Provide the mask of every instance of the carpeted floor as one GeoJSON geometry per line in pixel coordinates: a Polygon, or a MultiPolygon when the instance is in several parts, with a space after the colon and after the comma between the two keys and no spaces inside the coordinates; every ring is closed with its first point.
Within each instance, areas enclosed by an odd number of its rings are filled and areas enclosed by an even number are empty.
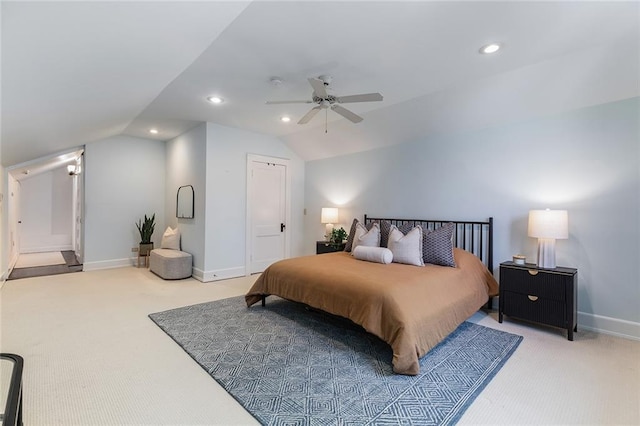
{"type": "Polygon", "coordinates": [[[520,344],[522,337],[474,324],[465,322],[441,344],[421,359],[421,373],[417,376],[394,375],[391,369],[391,351],[389,346],[349,321],[307,308],[303,305],[271,297],[265,308],[257,306],[247,309],[242,296],[175,309],[150,315],[151,319],[172,338],[262,424],[454,424],[520,344]]]}

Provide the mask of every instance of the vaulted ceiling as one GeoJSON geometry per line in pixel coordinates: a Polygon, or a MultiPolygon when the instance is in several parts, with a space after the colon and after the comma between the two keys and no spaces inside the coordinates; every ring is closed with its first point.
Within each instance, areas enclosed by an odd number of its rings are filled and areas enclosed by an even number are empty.
{"type": "Polygon", "coordinates": [[[364,2],[291,1],[217,2],[1,2],[2,35],[2,131],[1,164],[10,166],[121,133],[166,141],[205,121],[279,137],[304,159],[311,160],[360,151],[439,134],[466,131],[633,97],[640,94],[640,2],[364,2]],[[306,125],[295,124],[313,104],[265,105],[266,100],[310,99],[312,90],[306,79],[328,74],[334,78],[331,87],[337,95],[379,92],[385,97],[382,102],[348,104],[348,108],[365,119],[356,125],[333,112],[321,113],[306,125]],[[492,55],[479,54],[480,46],[499,41],[503,49],[492,55]],[[225,102],[213,106],[205,97],[216,94],[225,102]],[[274,86],[269,80],[277,76],[283,83],[274,86]],[[279,121],[283,114],[292,117],[291,123],[279,121]],[[151,128],[159,129],[157,135],[149,134],[151,128]]]}

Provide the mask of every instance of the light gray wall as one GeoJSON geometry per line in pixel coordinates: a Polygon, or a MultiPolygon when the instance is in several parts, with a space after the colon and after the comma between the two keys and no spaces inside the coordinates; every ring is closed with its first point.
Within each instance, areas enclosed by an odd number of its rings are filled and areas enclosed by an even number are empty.
{"type": "Polygon", "coordinates": [[[131,249],[138,246],[140,239],[135,223],[145,215],[156,214],[156,229],[152,238],[155,244],[159,245],[165,223],[165,142],[156,141],[126,136],[117,136],[87,144],[85,148],[85,223],[84,232],[85,250],[84,266],[85,270],[129,265],[133,256],[131,249]]]}
{"type": "Polygon", "coordinates": [[[178,226],[182,233],[182,249],[194,255],[194,276],[205,281],[209,281],[243,275],[245,271],[246,184],[246,161],[249,153],[290,159],[292,172],[292,222],[289,228],[292,234],[292,256],[300,255],[303,242],[304,162],[278,139],[211,123],[205,123],[166,143],[166,177],[165,206],[166,226],[178,226]],[[176,189],[183,185],[193,185],[195,193],[195,219],[175,219],[176,189]]]}
{"type": "Polygon", "coordinates": [[[484,219],[490,216],[495,218],[495,263],[510,259],[513,254],[522,253],[532,262],[536,262],[536,240],[527,236],[528,210],[540,208],[568,209],[570,239],[557,241],[557,265],[578,267],[579,323],[617,333],[639,337],[640,313],[640,161],[639,98],[626,100],[471,133],[431,138],[352,155],[310,162],[306,166],[306,206],[309,212],[305,225],[306,250],[310,252],[314,241],[322,236],[324,226],[320,224],[320,208],[327,206],[340,206],[340,220],[345,226],[365,213],[382,216],[448,219],[484,219]]]}
{"type": "Polygon", "coordinates": [[[73,222],[72,201],[73,180],[68,174],[65,166],[22,179],[21,183],[20,212],[21,227],[20,242],[20,253],[68,250],[72,250],[72,226],[73,222]]]}
{"type": "Polygon", "coordinates": [[[303,222],[304,188],[304,162],[281,141],[276,138],[211,123],[207,123],[207,183],[206,210],[207,214],[206,237],[206,271],[219,277],[236,275],[245,268],[246,234],[246,192],[247,154],[255,154],[290,159],[292,177],[291,184],[291,223],[287,225],[291,233],[291,256],[299,256],[302,252],[304,233],[303,222]]]}
{"type": "Polygon", "coordinates": [[[160,236],[167,226],[178,227],[181,233],[181,248],[193,256],[194,267],[200,271],[204,270],[205,239],[204,238],[206,217],[205,213],[206,173],[206,124],[204,123],[166,143],[166,207],[165,211],[166,225],[161,231],[160,236]],[[194,219],[176,219],[176,203],[177,189],[184,185],[192,185],[194,189],[194,219]]]}

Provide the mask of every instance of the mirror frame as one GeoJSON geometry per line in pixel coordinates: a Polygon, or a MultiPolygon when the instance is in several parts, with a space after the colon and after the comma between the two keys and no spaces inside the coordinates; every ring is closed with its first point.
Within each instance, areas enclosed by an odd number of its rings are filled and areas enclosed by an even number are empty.
{"type": "Polygon", "coordinates": [[[177,192],[176,205],[176,217],[180,219],[194,219],[194,214],[195,196],[194,189],[192,185],[185,185],[179,187],[177,192]],[[190,206],[187,198],[190,194],[191,198],[190,206]],[[181,199],[183,209],[181,209],[181,199]]]}

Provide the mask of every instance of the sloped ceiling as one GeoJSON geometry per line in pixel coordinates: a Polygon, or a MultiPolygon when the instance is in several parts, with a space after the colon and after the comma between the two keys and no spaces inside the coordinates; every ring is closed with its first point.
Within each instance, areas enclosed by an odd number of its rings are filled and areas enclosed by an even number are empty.
{"type": "Polygon", "coordinates": [[[112,2],[2,3],[2,164],[11,165],[117,134],[169,140],[204,120],[279,137],[305,160],[331,157],[435,135],[476,129],[640,95],[640,2],[283,2],[257,1],[249,4],[240,2],[112,2]],[[356,125],[332,112],[318,114],[308,125],[295,124],[310,109],[310,104],[264,105],[266,100],[311,99],[311,90],[306,78],[331,74],[333,91],[339,95],[379,92],[385,96],[382,102],[351,104],[347,107],[365,118],[356,125]],[[495,55],[480,55],[478,48],[496,40],[504,47],[495,55]],[[211,94],[223,96],[225,103],[215,106],[205,100],[211,94]],[[268,82],[275,75],[284,82],[277,87],[268,82]],[[278,120],[283,114],[293,117],[289,124],[278,120]],[[158,128],[158,136],[149,135],[149,128],[158,128]]]}

